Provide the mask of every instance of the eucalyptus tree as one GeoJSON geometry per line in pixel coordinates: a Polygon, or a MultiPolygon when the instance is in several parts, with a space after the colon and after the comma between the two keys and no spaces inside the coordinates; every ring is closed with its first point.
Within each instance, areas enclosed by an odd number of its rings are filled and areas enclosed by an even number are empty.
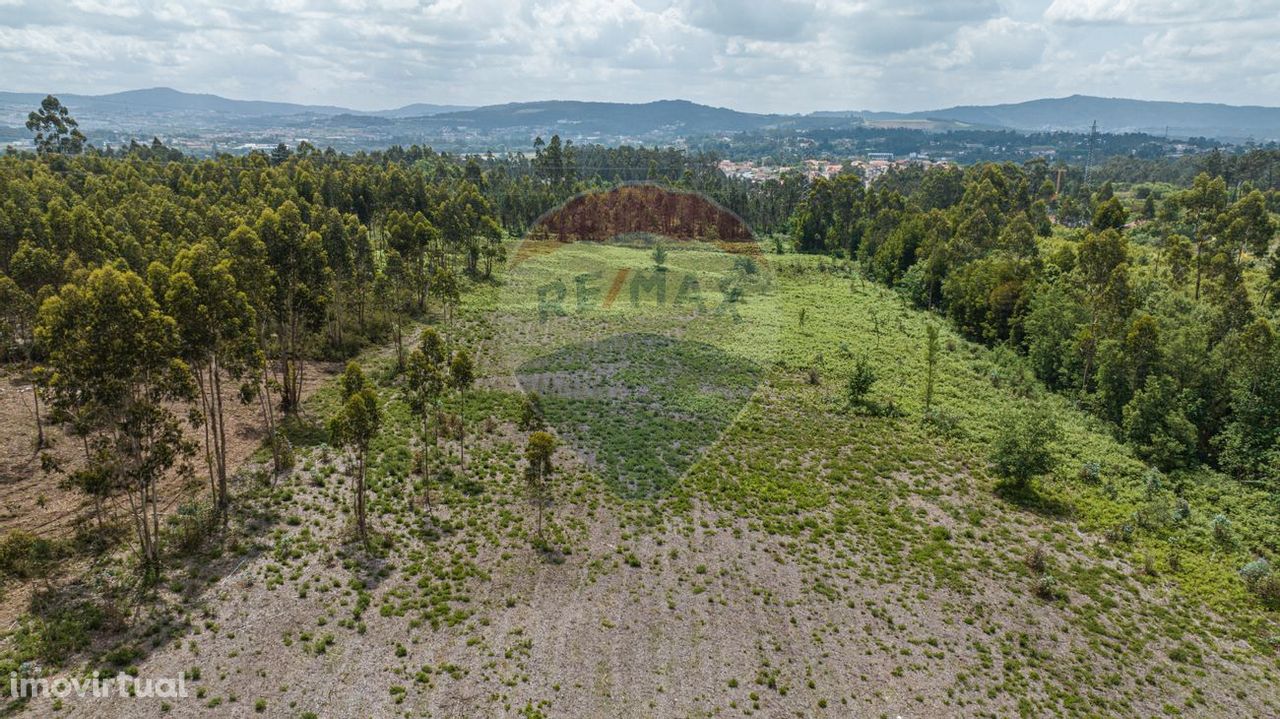
{"type": "Polygon", "coordinates": [[[74,155],[82,152],[87,142],[86,137],[79,129],[78,123],[65,106],[54,95],[47,95],[41,103],[40,108],[29,113],[25,127],[36,134],[34,140],[38,154],[59,154],[74,155]]]}
{"type": "Polygon", "coordinates": [[[1200,298],[1204,264],[1204,250],[1210,243],[1215,233],[1220,227],[1220,217],[1227,208],[1228,199],[1225,181],[1221,177],[1211,178],[1207,173],[1202,173],[1194,179],[1192,187],[1175,195],[1171,200],[1174,205],[1183,211],[1185,219],[1192,228],[1191,237],[1195,251],[1195,267],[1196,271],[1194,297],[1198,302],[1200,298]]]}
{"type": "Polygon", "coordinates": [[[215,506],[224,517],[229,504],[226,425],[225,421],[223,379],[238,380],[251,370],[257,357],[257,337],[255,313],[245,293],[238,290],[229,259],[221,257],[213,242],[203,241],[180,251],[174,260],[165,295],[165,305],[168,312],[177,321],[182,355],[191,367],[196,380],[205,444],[205,455],[215,506]]]}
{"type": "Polygon", "coordinates": [[[287,413],[295,413],[300,406],[306,344],[310,336],[324,325],[329,300],[330,272],[327,263],[322,238],[317,232],[308,231],[297,206],[291,201],[285,201],[277,210],[265,209],[259,217],[256,230],[266,249],[268,262],[273,272],[274,296],[269,300],[275,324],[282,406],[287,413]]]}
{"type": "MultiPolygon", "coordinates": [[[[0,358],[7,359],[12,357],[21,359],[26,370],[31,370],[35,346],[34,335],[37,308],[35,301],[11,278],[0,272],[0,358]]],[[[31,386],[33,406],[33,416],[36,433],[35,449],[45,448],[46,441],[41,413],[41,394],[39,384],[33,376],[31,386]]]]}
{"type": "Polygon", "coordinates": [[[269,264],[266,247],[254,229],[242,224],[230,232],[221,243],[228,262],[228,269],[234,278],[237,289],[243,293],[249,306],[254,312],[254,334],[259,346],[241,389],[241,399],[246,403],[258,401],[273,458],[273,470],[278,474],[285,469],[285,454],[282,450],[283,439],[278,430],[272,391],[279,391],[279,383],[274,380],[269,361],[269,354],[273,313],[271,303],[274,293],[274,272],[269,264]]]}
{"type": "Polygon", "coordinates": [[[47,353],[49,393],[55,413],[78,416],[84,423],[86,446],[92,447],[106,484],[127,496],[138,543],[138,554],[143,573],[153,580],[161,567],[159,484],[170,471],[190,474],[189,458],[195,451],[171,408],[174,403],[192,401],[195,391],[189,368],[179,357],[181,346],[175,321],[161,311],[149,288],[135,273],[108,265],[91,271],[47,300],[41,308],[35,337],[47,353]]]}
{"type": "Polygon", "coordinates": [[[408,357],[406,379],[410,409],[419,418],[423,448],[420,467],[424,478],[424,491],[429,512],[431,508],[431,455],[438,445],[440,424],[438,416],[441,402],[448,379],[444,343],[434,328],[429,327],[423,330],[419,345],[408,357]]]}
{"type": "Polygon", "coordinates": [[[475,382],[475,368],[470,353],[465,349],[459,349],[454,355],[449,367],[449,380],[452,387],[459,392],[460,402],[460,411],[458,421],[460,452],[460,464],[465,470],[465,435],[466,413],[466,393],[475,382]]]}
{"type": "Polygon", "coordinates": [[[525,452],[527,464],[525,478],[531,501],[537,506],[537,534],[539,542],[543,542],[543,512],[548,499],[550,480],[554,472],[552,460],[557,443],[555,437],[548,432],[539,430],[532,433],[528,439],[525,452]]]}
{"type": "Polygon", "coordinates": [[[367,462],[370,445],[379,433],[382,419],[381,409],[376,391],[368,386],[360,366],[354,362],[349,362],[340,381],[344,405],[330,421],[329,430],[333,443],[352,450],[356,463],[356,473],[353,479],[353,500],[356,516],[358,537],[362,543],[368,545],[367,512],[367,462]]]}

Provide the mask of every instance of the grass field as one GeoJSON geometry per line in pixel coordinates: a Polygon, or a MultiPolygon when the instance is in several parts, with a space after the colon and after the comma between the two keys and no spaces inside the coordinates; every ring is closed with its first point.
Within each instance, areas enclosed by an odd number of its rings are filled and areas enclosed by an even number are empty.
{"type": "MultiPolygon", "coordinates": [[[[432,457],[432,512],[426,511],[424,479],[412,471],[420,440],[386,349],[361,358],[381,393],[387,420],[371,454],[373,553],[350,543],[348,460],[315,429],[297,432],[298,469],[273,486],[243,474],[232,540],[170,575],[153,620],[118,643],[91,646],[67,667],[166,676],[186,672],[197,695],[185,700],[64,704],[62,712],[80,716],[308,716],[1000,717],[1269,716],[1280,714],[1280,622],[1246,593],[1237,571],[1280,534],[1274,501],[1207,472],[1154,477],[1095,420],[1042,389],[1013,353],[971,345],[944,327],[932,421],[924,422],[925,327],[936,319],[828,259],[792,255],[759,257],[749,265],[708,248],[673,248],[664,274],[698,279],[704,307],[623,293],[602,306],[618,267],[656,273],[644,249],[576,246],[534,260],[470,292],[445,331],[454,344],[478,349],[481,380],[466,399],[467,466],[454,440],[432,457]],[[1009,414],[1030,402],[1049,406],[1065,430],[1053,472],[1022,493],[1000,488],[986,466],[990,444],[1009,414]],[[542,395],[549,424],[560,438],[546,551],[533,548],[533,510],[524,491],[521,404],[526,389],[542,395]],[[857,358],[866,358],[878,376],[867,403],[850,407],[844,387],[857,358]],[[537,291],[561,279],[566,287],[564,313],[549,314],[537,291]],[[578,306],[575,277],[598,272],[599,294],[578,306]],[[736,282],[743,290],[729,310],[717,311],[736,282]]],[[[306,414],[317,426],[337,405],[336,387],[314,395],[306,414]]]]}

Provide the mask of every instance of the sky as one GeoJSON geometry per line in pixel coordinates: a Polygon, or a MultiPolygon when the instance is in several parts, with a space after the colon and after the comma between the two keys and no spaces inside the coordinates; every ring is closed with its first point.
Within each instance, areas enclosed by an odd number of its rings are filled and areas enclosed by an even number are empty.
{"type": "Polygon", "coordinates": [[[226,0],[214,4],[193,0],[0,0],[0,90],[96,94],[158,86],[230,96],[382,110],[415,102],[473,105],[551,99],[635,102],[676,98],[749,111],[789,113],[840,109],[917,110],[1080,94],[1147,99],[1280,105],[1280,0],[533,0],[226,0]]]}

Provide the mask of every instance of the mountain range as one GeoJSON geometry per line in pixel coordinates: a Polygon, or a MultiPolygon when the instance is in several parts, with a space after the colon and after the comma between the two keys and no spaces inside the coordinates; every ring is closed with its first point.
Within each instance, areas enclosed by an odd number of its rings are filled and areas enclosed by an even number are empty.
{"type": "MultiPolygon", "coordinates": [[[[93,141],[116,142],[155,135],[194,147],[203,141],[249,144],[306,139],[345,148],[416,142],[444,147],[525,146],[533,136],[557,133],[567,138],[608,144],[622,142],[671,142],[690,137],[770,129],[809,129],[865,125],[883,127],[918,127],[931,130],[1002,129],[1024,132],[1087,131],[1095,121],[1102,133],[1138,132],[1175,137],[1209,137],[1231,142],[1280,140],[1280,108],[1199,103],[1150,101],[1077,95],[1007,104],[960,106],[907,113],[864,110],[827,111],[804,114],[759,114],[677,100],[634,103],[555,101],[510,103],[478,107],[444,104],[417,103],[387,110],[362,110],[333,106],[229,99],[209,94],[184,93],[166,87],[97,95],[59,94],[93,141]]],[[[0,139],[23,137],[25,116],[44,96],[39,93],[0,92],[0,139]]]]}
{"type": "Polygon", "coordinates": [[[1154,101],[1073,95],[1065,98],[1040,99],[1017,103],[982,106],[963,106],[913,113],[859,112],[866,119],[926,118],[1008,128],[1026,132],[1043,131],[1087,132],[1097,121],[1099,131],[1112,133],[1135,132],[1182,137],[1202,136],[1230,140],[1274,140],[1280,138],[1280,107],[1240,106],[1212,103],[1154,101]]]}
{"type": "MultiPolygon", "coordinates": [[[[58,94],[59,99],[66,105],[86,116],[97,114],[120,115],[180,114],[254,118],[276,116],[303,115],[333,116],[346,114],[355,115],[373,115],[394,118],[432,115],[437,113],[471,109],[467,106],[418,103],[383,111],[363,111],[328,105],[307,105],[283,102],[230,99],[210,94],[187,93],[169,88],[151,88],[99,95],[58,94]]],[[[0,92],[0,108],[7,112],[11,107],[35,108],[45,96],[41,93],[0,92]]]]}

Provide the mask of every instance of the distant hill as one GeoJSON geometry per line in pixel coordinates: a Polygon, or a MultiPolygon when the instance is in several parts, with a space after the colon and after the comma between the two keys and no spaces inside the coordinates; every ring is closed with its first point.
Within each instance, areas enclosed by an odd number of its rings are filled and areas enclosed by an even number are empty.
{"type": "MultiPolygon", "coordinates": [[[[421,103],[383,110],[358,110],[336,106],[231,99],[209,94],[186,93],[165,87],[98,95],[58,94],[96,144],[116,144],[153,135],[179,142],[183,147],[204,151],[215,144],[245,147],[302,140],[347,149],[385,147],[392,144],[421,144],[458,149],[524,149],[534,136],[557,133],[576,142],[670,144],[694,138],[770,129],[811,130],[864,125],[870,129],[903,128],[939,132],[954,130],[996,129],[1026,132],[1087,130],[1095,120],[1103,133],[1139,132],[1176,137],[1205,137],[1228,141],[1280,139],[1280,108],[1234,106],[1204,103],[1161,102],[1080,96],[984,106],[962,106],[907,113],[847,110],[788,115],[752,113],[680,100],[628,103],[553,100],[502,104],[479,107],[421,103]]],[[[0,92],[0,126],[20,127],[44,94],[0,92]]]]}
{"type": "Polygon", "coordinates": [[[859,116],[869,120],[908,119],[946,120],[985,126],[1003,127],[1027,132],[1061,130],[1078,132],[1087,131],[1096,119],[1100,132],[1115,133],[1138,132],[1179,137],[1201,136],[1236,141],[1252,139],[1262,141],[1280,139],[1280,108],[1203,103],[1152,101],[1074,95],[1066,98],[1038,99],[1019,103],[978,106],[964,106],[910,113],[858,112],[836,112],[814,113],[824,117],[859,116]]]}
{"type": "Polygon", "coordinates": [[[566,127],[577,133],[643,134],[663,129],[689,134],[724,131],[738,131],[758,129],[787,120],[787,116],[755,114],[697,104],[686,100],[663,100],[638,104],[605,102],[551,101],[502,104],[482,107],[467,111],[437,114],[432,121],[485,130],[494,130],[521,127],[566,127]]]}
{"type": "Polygon", "coordinates": [[[390,110],[364,112],[356,114],[365,114],[388,118],[407,118],[438,115],[444,113],[458,112],[473,109],[473,106],[434,104],[426,103],[416,103],[390,110]]]}
{"type": "MultiPolygon", "coordinates": [[[[444,112],[470,109],[465,106],[418,103],[384,111],[361,111],[332,105],[308,105],[282,102],[230,99],[210,94],[187,93],[169,88],[151,88],[100,95],[56,94],[63,103],[72,108],[76,115],[90,121],[96,115],[117,118],[124,116],[134,117],[160,115],[169,116],[179,115],[214,118],[260,118],[299,115],[334,116],[343,115],[362,115],[395,118],[427,116],[444,112]]],[[[0,92],[0,108],[7,113],[16,110],[27,112],[36,107],[45,96],[41,93],[0,92]]]]}

